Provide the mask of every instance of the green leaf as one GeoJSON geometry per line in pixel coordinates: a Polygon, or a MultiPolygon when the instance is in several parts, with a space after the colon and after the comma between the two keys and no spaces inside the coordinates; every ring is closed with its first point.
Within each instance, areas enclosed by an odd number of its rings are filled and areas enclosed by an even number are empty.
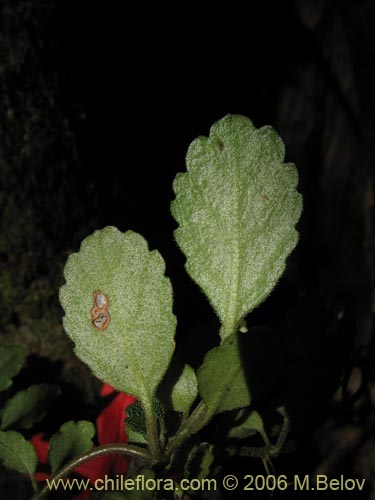
{"type": "Polygon", "coordinates": [[[12,426],[27,429],[32,427],[32,425],[40,421],[45,417],[46,413],[60,393],[60,389],[54,385],[43,383],[45,384],[33,385],[26,390],[21,391],[6,402],[2,416],[1,429],[3,430],[12,426]]]}
{"type": "Polygon", "coordinates": [[[90,450],[93,446],[92,438],[95,436],[95,427],[91,422],[85,421],[70,421],[63,424],[55,435],[52,436],[50,443],[48,454],[48,460],[51,466],[52,474],[55,474],[60,467],[75,457],[90,450]]]}
{"type": "MultiPolygon", "coordinates": [[[[237,409],[249,405],[251,401],[251,397],[239,347],[238,336],[235,334],[226,338],[221,345],[210,350],[206,355],[202,365],[197,372],[199,393],[206,404],[211,414],[237,409]]],[[[246,336],[246,333],[240,333],[241,336],[246,336]]]]}
{"type": "Polygon", "coordinates": [[[182,372],[172,389],[171,396],[172,407],[176,411],[187,413],[198,395],[197,380],[194,370],[187,364],[185,364],[182,372]]]}
{"type": "Polygon", "coordinates": [[[135,431],[133,427],[131,425],[126,427],[126,433],[128,437],[128,442],[130,443],[142,445],[144,444],[148,444],[147,433],[143,433],[135,431]]]}
{"type": "MultiPolygon", "coordinates": [[[[147,434],[145,413],[141,401],[137,400],[126,408],[126,423],[125,430],[128,437],[128,441],[133,443],[144,444],[148,443],[148,438],[147,434]]],[[[160,424],[164,423],[165,415],[165,411],[160,401],[154,399],[153,407],[153,411],[160,424]]]]}
{"type": "Polygon", "coordinates": [[[200,443],[199,445],[195,446],[190,454],[189,454],[185,468],[184,473],[186,477],[197,479],[203,479],[209,476],[212,466],[214,462],[214,445],[207,443],[200,443]]]}
{"type": "Polygon", "coordinates": [[[155,478],[155,474],[153,470],[147,469],[141,469],[136,476],[128,479],[135,482],[132,484],[126,483],[126,500],[153,500],[155,492],[151,489],[146,488],[146,484],[147,480],[153,480],[154,485],[156,483],[155,478]]]}
{"type": "Polygon", "coordinates": [[[134,443],[147,444],[147,435],[145,419],[144,411],[142,405],[140,401],[135,401],[134,403],[127,407],[126,414],[127,414],[125,430],[128,437],[128,441],[134,443]]]}
{"type": "Polygon", "coordinates": [[[280,335],[274,330],[267,327],[252,327],[246,333],[239,332],[226,338],[221,345],[208,352],[197,374],[199,392],[208,407],[211,414],[246,407],[252,400],[266,398],[281,378],[284,370],[284,351],[280,335]]]}
{"type": "Polygon", "coordinates": [[[174,182],[175,199],[172,203],[172,214],[180,226],[175,232],[176,241],[187,258],[186,269],[207,296],[222,323],[221,334],[223,339],[236,331],[243,317],[264,300],[273,289],[284,270],[286,258],[297,244],[298,234],[295,227],[302,211],[302,197],[296,190],[298,176],[294,164],[284,163],[284,144],[272,127],[256,129],[249,119],[238,115],[229,115],[212,125],[209,137],[198,137],[190,146],[186,157],[187,173],[179,173],[174,182]]]}
{"type": "Polygon", "coordinates": [[[178,412],[187,413],[198,395],[197,380],[194,370],[187,364],[183,364],[174,356],[164,378],[158,388],[158,397],[167,408],[178,412]]]}
{"type": "Polygon", "coordinates": [[[24,439],[24,438],[20,433],[13,431],[8,431],[6,432],[0,431],[0,461],[7,467],[23,474],[27,474],[32,477],[35,472],[37,464],[37,458],[35,450],[32,444],[24,439]]]}
{"type": "Polygon", "coordinates": [[[26,354],[25,350],[20,346],[14,345],[8,346],[4,345],[0,345],[0,391],[4,391],[10,387],[12,383],[12,378],[18,374],[21,369],[23,365],[25,360],[26,354]]]}
{"type": "Polygon", "coordinates": [[[156,250],[150,252],[143,237],[131,231],[123,233],[112,226],[95,232],[83,241],[79,252],[70,256],[63,272],[67,283],[60,289],[60,301],[65,311],[64,324],[65,330],[75,343],[75,352],[92,370],[97,377],[119,390],[133,395],[149,405],[156,388],[166,371],[174,349],[173,339],[175,331],[176,320],[172,312],[172,291],[169,279],[164,276],[165,266],[163,259],[156,250]],[[108,302],[109,323],[102,330],[93,324],[92,312],[95,292],[103,293],[108,302]]]}
{"type": "Polygon", "coordinates": [[[255,410],[251,410],[249,411],[244,409],[239,412],[237,420],[237,424],[228,432],[228,437],[232,438],[243,439],[248,437],[257,432],[261,435],[263,440],[268,447],[270,444],[268,437],[265,430],[263,420],[260,414],[255,410]]]}

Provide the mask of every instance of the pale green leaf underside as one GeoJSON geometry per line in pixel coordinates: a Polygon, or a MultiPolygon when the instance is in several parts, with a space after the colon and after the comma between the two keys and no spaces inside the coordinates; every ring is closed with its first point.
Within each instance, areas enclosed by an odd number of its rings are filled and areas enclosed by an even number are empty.
{"type": "Polygon", "coordinates": [[[205,357],[202,365],[199,369],[197,375],[199,393],[212,414],[241,408],[249,405],[251,401],[251,396],[242,362],[236,335],[232,335],[225,339],[221,345],[210,350],[205,357]]]}
{"type": "Polygon", "coordinates": [[[37,463],[37,458],[35,450],[32,444],[26,440],[20,433],[13,431],[8,431],[6,432],[0,431],[0,463],[2,463],[9,468],[24,474],[28,474],[32,477],[35,472],[37,463]]]}
{"type": "Polygon", "coordinates": [[[174,182],[175,199],[172,203],[172,213],[179,225],[175,233],[177,242],[187,258],[186,269],[208,297],[222,324],[221,334],[223,339],[236,330],[241,319],[267,297],[274,287],[285,268],[285,260],[297,243],[298,237],[295,227],[302,211],[302,197],[296,190],[298,176],[294,164],[284,164],[284,144],[272,127],[256,129],[249,119],[238,115],[229,115],[212,125],[209,137],[198,137],[190,146],[186,157],[187,173],[179,173],[174,182]]]}
{"type": "Polygon", "coordinates": [[[121,391],[129,393],[140,399],[149,401],[168,366],[174,349],[173,341],[176,321],[172,311],[172,291],[169,279],[164,276],[165,266],[163,259],[156,250],[150,252],[143,237],[131,231],[123,233],[113,227],[108,227],[95,232],[83,241],[79,252],[70,256],[63,272],[67,283],[60,289],[60,301],[65,311],[64,324],[65,329],[74,342],[76,354],[90,367],[96,376],[121,391]],[[93,294],[97,291],[104,293],[109,300],[110,323],[104,331],[93,326],[91,315],[93,304],[93,294]]]}
{"type": "Polygon", "coordinates": [[[62,425],[59,430],[51,439],[48,454],[48,459],[51,466],[52,474],[53,474],[64,464],[75,457],[90,450],[93,446],[92,438],[95,436],[95,427],[91,422],[85,421],[73,422],[75,421],[69,421],[62,425]]]}

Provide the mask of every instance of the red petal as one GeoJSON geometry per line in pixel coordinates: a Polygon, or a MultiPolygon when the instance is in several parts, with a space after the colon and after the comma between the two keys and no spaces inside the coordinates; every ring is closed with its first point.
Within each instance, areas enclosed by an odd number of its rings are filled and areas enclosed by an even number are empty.
{"type": "Polygon", "coordinates": [[[30,440],[34,447],[36,451],[38,462],[43,463],[47,463],[48,457],[49,442],[45,441],[43,438],[44,434],[43,433],[39,433],[31,438],[30,440]]]}
{"type": "Polygon", "coordinates": [[[81,493],[77,496],[74,497],[73,500],[84,500],[88,498],[89,498],[90,494],[90,490],[87,490],[81,493]]]}
{"type": "Polygon", "coordinates": [[[115,392],[115,387],[114,389],[111,385],[104,383],[101,389],[100,395],[103,397],[104,397],[114,392],[115,392]]]}
{"type": "Polygon", "coordinates": [[[36,472],[35,474],[35,478],[37,482],[44,482],[45,480],[50,478],[50,474],[45,473],[41,472],[36,472]]]}
{"type": "Polygon", "coordinates": [[[83,464],[76,469],[76,472],[83,476],[87,478],[93,483],[96,479],[100,478],[104,478],[105,474],[109,474],[110,467],[113,457],[114,456],[107,455],[97,458],[83,464]]]}

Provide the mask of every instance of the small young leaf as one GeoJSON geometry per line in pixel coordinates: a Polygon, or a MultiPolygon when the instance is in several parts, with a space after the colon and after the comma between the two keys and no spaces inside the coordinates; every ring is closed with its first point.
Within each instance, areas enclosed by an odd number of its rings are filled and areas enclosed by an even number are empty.
{"type": "Polygon", "coordinates": [[[20,391],[6,403],[2,416],[1,429],[3,430],[10,427],[11,425],[26,429],[31,428],[33,424],[41,421],[52,404],[56,399],[60,393],[60,389],[54,385],[43,383],[45,384],[33,385],[26,390],[20,391]]]}
{"type": "Polygon", "coordinates": [[[60,301],[65,311],[64,324],[65,329],[74,342],[76,354],[89,366],[97,377],[123,392],[133,395],[142,401],[150,403],[157,386],[166,371],[174,349],[173,340],[176,322],[175,317],[172,312],[172,291],[169,279],[164,276],[165,266],[163,259],[157,251],[150,252],[143,237],[131,231],[122,233],[113,227],[108,227],[95,232],[83,241],[79,252],[70,256],[64,270],[66,283],[60,290],[60,301]],[[102,306],[103,316],[101,320],[96,312],[98,305],[102,306]],[[102,296],[98,302],[98,293],[102,296]]]}
{"type": "Polygon", "coordinates": [[[209,476],[212,466],[214,462],[214,446],[207,443],[201,443],[192,449],[192,451],[189,455],[184,471],[184,476],[187,477],[197,479],[203,479],[209,476]]]}
{"type": "Polygon", "coordinates": [[[247,416],[242,409],[238,416],[237,421],[241,422],[231,428],[227,436],[231,438],[243,439],[251,436],[254,432],[258,432],[267,446],[270,444],[268,437],[265,431],[263,420],[260,414],[255,410],[250,410],[250,412],[247,416]]]}
{"type": "Polygon", "coordinates": [[[126,414],[127,412],[126,425],[126,433],[128,437],[128,441],[134,443],[138,443],[143,444],[147,443],[147,433],[146,428],[144,411],[141,402],[137,400],[134,403],[127,407],[126,414]]]}
{"type": "Polygon", "coordinates": [[[0,345],[0,391],[3,391],[10,387],[12,383],[12,378],[18,374],[23,365],[26,355],[25,350],[20,346],[14,345],[8,346],[4,345],[0,345]]]}
{"type": "Polygon", "coordinates": [[[37,464],[37,456],[34,448],[32,444],[24,439],[24,438],[20,433],[13,431],[8,431],[6,432],[0,431],[0,462],[2,462],[4,466],[19,472],[23,474],[27,474],[33,477],[37,464]]]}
{"type": "Polygon", "coordinates": [[[187,364],[185,364],[182,372],[172,389],[171,396],[172,406],[174,410],[182,412],[187,413],[198,395],[197,380],[194,370],[187,364]]]}
{"type": "Polygon", "coordinates": [[[88,451],[93,447],[93,443],[92,439],[95,434],[95,427],[91,422],[85,421],[73,422],[75,421],[69,421],[62,425],[59,430],[51,439],[48,454],[48,460],[51,466],[52,474],[55,474],[58,469],[67,462],[80,454],[88,451]]]}
{"type": "Polygon", "coordinates": [[[126,433],[128,437],[128,441],[129,443],[141,445],[148,444],[147,433],[143,433],[135,431],[131,425],[127,426],[126,433]]]}
{"type": "MultiPolygon", "coordinates": [[[[204,361],[197,374],[198,380],[198,387],[200,395],[212,414],[231,410],[247,406],[251,403],[251,397],[241,356],[238,343],[238,336],[235,334],[225,339],[221,345],[210,350],[205,357],[204,361]]],[[[246,335],[243,332],[238,335],[246,335]]]]}
{"type": "Polygon", "coordinates": [[[155,492],[151,489],[149,489],[145,486],[148,479],[155,479],[155,472],[150,469],[141,469],[135,477],[129,478],[134,481],[134,485],[131,489],[127,487],[126,496],[126,500],[151,500],[156,497],[154,495],[155,492]],[[138,487],[137,485],[138,480],[138,487]]]}
{"type": "Polygon", "coordinates": [[[197,380],[194,370],[188,364],[183,364],[174,357],[166,373],[164,378],[159,386],[157,391],[158,397],[167,408],[178,412],[187,413],[197,396],[198,395],[197,380]]]}
{"type": "Polygon", "coordinates": [[[187,173],[178,174],[174,182],[175,199],[172,204],[172,214],[180,226],[175,232],[176,241],[187,258],[186,269],[207,296],[222,323],[221,334],[222,340],[236,331],[243,317],[264,300],[273,289],[284,270],[286,258],[297,244],[298,236],[295,227],[302,211],[302,197],[296,190],[298,178],[294,164],[284,164],[284,143],[270,126],[256,129],[249,119],[238,115],[229,115],[212,125],[209,137],[199,137],[191,144],[186,157],[187,173]]]}
{"type": "MultiPolygon", "coordinates": [[[[133,443],[144,444],[148,443],[147,434],[145,416],[144,410],[141,402],[138,400],[132,404],[128,406],[126,412],[127,416],[126,421],[126,433],[128,437],[128,441],[133,443]]],[[[161,424],[165,418],[165,413],[164,409],[162,405],[158,400],[154,400],[154,413],[161,424]]]]}
{"type": "Polygon", "coordinates": [[[273,329],[266,327],[253,327],[244,333],[240,332],[225,339],[220,346],[214,348],[208,352],[197,374],[199,393],[209,408],[210,412],[220,412],[242,408],[249,405],[252,400],[266,398],[275,387],[282,376],[285,363],[283,345],[280,335],[273,329]]]}

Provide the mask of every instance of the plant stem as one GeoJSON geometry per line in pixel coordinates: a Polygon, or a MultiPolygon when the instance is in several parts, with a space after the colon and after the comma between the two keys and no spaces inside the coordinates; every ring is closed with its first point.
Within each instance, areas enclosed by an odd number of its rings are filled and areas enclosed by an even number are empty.
{"type": "Polygon", "coordinates": [[[193,434],[194,434],[204,427],[212,417],[212,412],[208,411],[207,407],[202,400],[195,409],[190,416],[183,424],[177,432],[169,441],[166,448],[165,453],[167,457],[170,457],[177,448],[193,434]]]}
{"type": "Polygon", "coordinates": [[[289,417],[286,411],[285,412],[285,408],[282,407],[278,409],[279,413],[283,416],[283,421],[282,428],[277,439],[276,445],[275,446],[271,446],[269,450],[269,456],[272,457],[277,457],[281,451],[284,445],[288,435],[290,428],[290,424],[289,417]]]}
{"type": "Polygon", "coordinates": [[[149,449],[152,459],[152,464],[160,462],[162,457],[160,447],[158,432],[156,416],[152,398],[145,398],[142,400],[145,416],[145,422],[149,445],[149,449]]]}
{"type": "MultiPolygon", "coordinates": [[[[139,459],[143,461],[147,464],[151,464],[151,457],[147,450],[132,445],[122,444],[110,444],[95,448],[87,452],[76,457],[59,470],[49,481],[51,485],[52,480],[56,483],[61,479],[65,477],[75,470],[78,467],[84,463],[105,455],[112,454],[120,454],[139,459]]],[[[41,500],[47,497],[51,490],[47,482],[40,492],[36,493],[32,498],[32,500],[41,500]]]]}

